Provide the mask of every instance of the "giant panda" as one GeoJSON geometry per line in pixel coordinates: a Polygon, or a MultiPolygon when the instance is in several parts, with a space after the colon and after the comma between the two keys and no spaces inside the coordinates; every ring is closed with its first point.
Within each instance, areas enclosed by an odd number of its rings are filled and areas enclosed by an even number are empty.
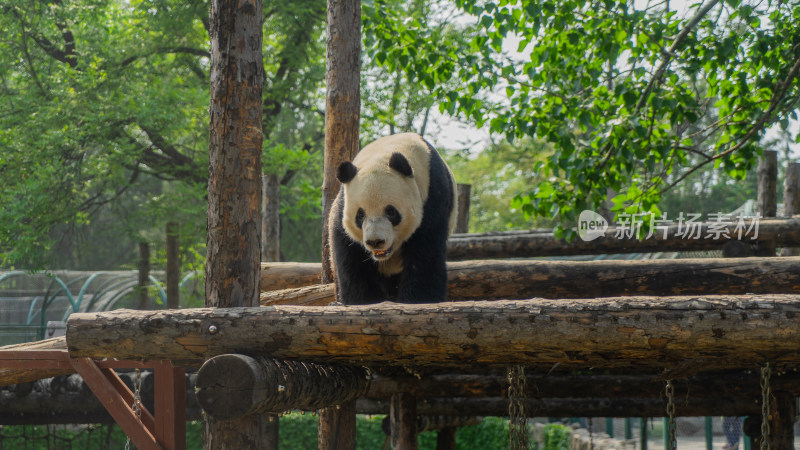
{"type": "Polygon", "coordinates": [[[332,206],[328,225],[332,267],[335,273],[337,300],[346,305],[368,304],[389,301],[404,303],[428,303],[445,301],[447,292],[446,242],[455,225],[457,201],[454,176],[437,151],[418,134],[404,133],[381,138],[364,147],[351,162],[342,162],[337,169],[337,179],[343,184],[332,206]]]}

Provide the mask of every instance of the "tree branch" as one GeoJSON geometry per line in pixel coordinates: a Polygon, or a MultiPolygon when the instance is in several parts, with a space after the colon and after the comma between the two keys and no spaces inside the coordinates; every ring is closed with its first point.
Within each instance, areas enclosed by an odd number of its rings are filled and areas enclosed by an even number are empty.
{"type": "Polygon", "coordinates": [[[706,5],[702,6],[695,16],[687,24],[676,37],[671,47],[663,53],[666,57],[659,66],[642,93],[638,101],[634,110],[634,115],[643,107],[647,100],[649,94],[657,83],[659,83],[677,50],[692,30],[720,0],[710,0],[706,5]]]}

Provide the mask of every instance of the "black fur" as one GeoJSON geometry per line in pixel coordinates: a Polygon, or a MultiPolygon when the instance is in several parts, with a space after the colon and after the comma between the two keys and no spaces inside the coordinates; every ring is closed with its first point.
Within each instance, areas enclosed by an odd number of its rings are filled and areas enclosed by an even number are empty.
{"type": "Polygon", "coordinates": [[[396,152],[391,155],[389,163],[390,168],[394,169],[403,175],[409,177],[413,175],[412,169],[408,161],[403,154],[396,152]]]}
{"type": "Polygon", "coordinates": [[[337,179],[342,183],[347,183],[351,181],[356,175],[358,170],[356,166],[351,162],[347,161],[340,164],[337,169],[337,179]]]}
{"type": "Polygon", "coordinates": [[[342,219],[344,198],[342,189],[338,194],[334,208],[338,215],[335,219],[330,240],[335,261],[336,271],[337,299],[346,305],[371,304],[389,300],[404,303],[432,303],[446,301],[447,292],[446,246],[450,214],[455,206],[453,202],[455,188],[443,160],[433,147],[428,144],[431,151],[430,166],[430,186],[427,199],[423,207],[423,219],[421,225],[402,246],[403,272],[389,277],[378,272],[378,265],[360,243],[352,241],[343,228],[342,219]]]}

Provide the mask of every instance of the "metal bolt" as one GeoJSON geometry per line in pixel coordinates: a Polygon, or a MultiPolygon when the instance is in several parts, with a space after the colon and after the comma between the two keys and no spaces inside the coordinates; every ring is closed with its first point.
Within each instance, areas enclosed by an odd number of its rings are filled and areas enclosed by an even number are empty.
{"type": "Polygon", "coordinates": [[[279,385],[277,386],[278,392],[284,392],[286,389],[286,387],[282,385],[279,385]]]}
{"type": "Polygon", "coordinates": [[[208,329],[208,332],[213,335],[217,333],[218,329],[216,325],[210,325],[208,329]]]}

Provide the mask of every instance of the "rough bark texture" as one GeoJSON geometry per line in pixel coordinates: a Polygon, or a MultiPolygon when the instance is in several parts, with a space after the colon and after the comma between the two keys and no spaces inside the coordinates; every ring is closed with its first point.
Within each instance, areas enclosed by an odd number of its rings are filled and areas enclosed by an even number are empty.
{"type": "MultiPolygon", "coordinates": [[[[0,424],[77,423],[110,423],[111,418],[89,390],[78,375],[73,374],[0,388],[0,424]]],[[[505,375],[445,374],[416,377],[390,377],[374,375],[363,398],[383,402],[360,402],[360,413],[374,413],[376,405],[384,404],[387,412],[389,400],[396,392],[406,392],[418,398],[442,403],[448,398],[494,399],[506,396],[508,382],[505,375]]],[[[610,400],[619,399],[629,402],[636,397],[643,404],[649,404],[648,399],[663,399],[664,381],[660,375],[635,376],[629,375],[527,375],[526,395],[533,399],[545,397],[542,404],[560,399],[570,399],[576,406],[583,398],[590,399],[599,396],[610,400]]],[[[730,403],[714,406],[717,399],[742,399],[753,403],[753,414],[759,414],[761,394],[757,370],[698,375],[674,381],[675,395],[685,406],[687,400],[698,415],[730,415],[719,408],[730,403]],[[699,409],[706,408],[706,414],[699,409]]],[[[773,392],[794,397],[800,395],[800,375],[794,371],[773,375],[770,382],[773,392]]],[[[465,426],[464,417],[433,417],[419,416],[418,432],[452,426],[465,426]]],[[[187,420],[200,420],[200,410],[195,395],[196,374],[186,374],[187,420]]],[[[144,370],[143,375],[143,395],[146,406],[150,407],[153,387],[150,371],[144,370]]],[[[119,374],[128,385],[132,386],[133,371],[119,374]]],[[[243,392],[231,392],[234,396],[242,397],[243,392]]]]}
{"type": "Polygon", "coordinates": [[[392,395],[390,402],[390,409],[389,416],[390,426],[391,448],[394,450],[414,450],[418,448],[417,441],[417,423],[416,400],[414,397],[406,393],[399,392],[392,395]]]}
{"type": "Polygon", "coordinates": [[[167,308],[179,308],[180,263],[179,254],[178,224],[174,222],[169,222],[166,226],[166,256],[167,262],[166,279],[167,289],[166,293],[167,297],[167,308]]]}
{"type": "Polygon", "coordinates": [[[775,217],[777,212],[777,151],[764,151],[763,156],[760,158],[757,170],[758,180],[758,190],[757,207],[760,214],[764,217],[775,217]]]}
{"type": "Polygon", "coordinates": [[[750,368],[769,360],[777,367],[800,365],[800,328],[796,326],[800,304],[799,295],[745,295],[735,296],[630,297],[583,300],[542,300],[478,302],[459,302],[419,305],[384,304],[343,307],[274,306],[270,307],[214,309],[207,308],[158,311],[121,310],[99,313],[74,313],[67,323],[67,343],[73,357],[115,357],[123,359],[165,359],[196,362],[222,353],[243,352],[278,358],[295,358],[313,362],[381,366],[467,367],[521,364],[537,369],[603,368],[628,370],[632,373],[670,369],[672,379],[714,369],[750,368]]]}
{"type": "MultiPolygon", "coordinates": [[[[330,245],[328,241],[328,216],[340,186],[336,176],[336,169],[341,162],[353,160],[359,149],[360,83],[361,40],[361,2],[356,0],[328,0],[327,9],[325,148],[322,193],[323,224],[322,231],[322,283],[333,283],[333,275],[330,263],[330,245]]],[[[321,411],[318,432],[319,450],[349,450],[355,448],[355,401],[348,401],[338,408],[329,408],[321,411]]]]}
{"type": "Polygon", "coordinates": [[[470,194],[471,190],[471,185],[467,184],[457,184],[457,198],[458,202],[457,211],[457,218],[454,233],[468,233],[469,223],[470,194]]]}
{"type": "MultiPolygon", "coordinates": [[[[758,212],[761,216],[766,218],[775,217],[777,213],[777,151],[765,151],[760,159],[757,171],[758,182],[757,203],[757,208],[758,212]]],[[[755,254],[761,256],[775,256],[775,251],[776,243],[767,241],[757,243],[755,254]]]]}
{"type": "Polygon", "coordinates": [[[147,309],[149,305],[148,292],[150,268],[149,257],[149,244],[146,242],[139,242],[139,253],[140,257],[138,265],[138,283],[137,287],[138,295],[138,304],[137,309],[147,309]]]}
{"type": "Polygon", "coordinates": [[[769,448],[774,449],[790,449],[794,448],[794,425],[796,414],[796,402],[794,396],[785,392],[777,392],[773,391],[773,398],[770,403],[770,421],[769,448]]]}
{"type": "MultiPolygon", "coordinates": [[[[790,217],[796,214],[800,214],[800,163],[794,162],[790,162],[787,168],[785,177],[783,203],[784,205],[784,216],[790,217]]],[[[800,248],[794,247],[784,247],[781,252],[781,256],[800,256],[800,248]]]]}
{"type": "Polygon", "coordinates": [[[208,195],[209,199],[206,278],[206,306],[250,306],[257,302],[260,271],[261,150],[262,142],[261,115],[262,108],[261,95],[264,76],[261,47],[261,0],[232,1],[228,0],[213,0],[211,4],[211,85],[208,195]]]}
{"type": "MultiPolygon", "coordinates": [[[[526,376],[525,395],[531,398],[589,398],[599,396],[610,398],[638,397],[645,398],[663,398],[665,378],[660,373],[652,375],[580,375],[561,374],[555,377],[541,374],[526,376]]],[[[419,398],[486,398],[507,396],[508,380],[507,375],[485,374],[428,374],[420,377],[391,377],[374,375],[364,399],[387,399],[397,392],[406,392],[419,398]]],[[[676,398],[729,398],[742,397],[754,399],[761,396],[759,377],[757,370],[747,371],[717,372],[692,376],[674,381],[676,398]]],[[[771,382],[773,389],[800,396],[800,374],[791,372],[780,375],[773,375],[771,382]]]]}
{"type": "MultiPolygon", "coordinates": [[[[548,231],[486,233],[478,235],[453,235],[448,242],[448,260],[576,255],[587,254],[666,252],[681,251],[718,250],[727,242],[739,240],[739,233],[736,229],[737,219],[732,217],[732,225],[721,228],[727,231],[728,239],[722,232],[717,239],[716,233],[710,233],[707,223],[700,227],[700,237],[696,239],[674,237],[678,231],[678,225],[673,225],[666,229],[667,239],[663,238],[664,230],[656,230],[650,238],[641,240],[617,238],[617,228],[609,227],[604,236],[588,242],[577,238],[571,242],[557,239],[548,231]]],[[[757,239],[753,240],[755,230],[741,233],[741,242],[751,244],[764,241],[779,246],[800,246],[800,218],[792,219],[760,219],[757,239]]],[[[750,226],[751,222],[745,219],[745,225],[750,226]]]]}
{"type": "MultiPolygon", "coordinates": [[[[262,87],[264,79],[262,48],[262,0],[212,0],[210,6],[211,59],[210,64],[210,125],[206,280],[206,307],[254,306],[258,304],[260,268],[261,210],[262,87]]],[[[231,449],[258,448],[260,440],[260,416],[252,416],[236,421],[218,421],[208,418],[204,423],[204,449],[231,449]]]]}
{"type": "MultiPolygon", "coordinates": [[[[74,369],[70,367],[62,369],[14,369],[0,367],[0,386],[31,382],[39,379],[74,373],[74,369]]],[[[40,341],[18,344],[16,344],[0,347],[0,351],[7,350],[55,350],[67,348],[66,337],[62,336],[40,341]]]]}
{"type": "Polygon", "coordinates": [[[231,420],[250,414],[267,412],[280,413],[294,409],[315,410],[339,404],[362,395],[366,392],[369,379],[367,369],[351,366],[335,366],[259,357],[254,358],[237,354],[225,354],[207,360],[198,372],[196,389],[198,401],[205,411],[214,418],[222,420],[231,420]]]}
{"type": "Polygon", "coordinates": [[[328,244],[328,216],[340,186],[336,176],[336,170],[341,162],[353,160],[359,149],[360,82],[361,34],[361,6],[359,1],[351,0],[329,0],[327,11],[326,92],[325,141],[324,174],[322,190],[323,209],[322,254],[324,283],[332,282],[333,278],[329,262],[330,248],[328,244]]]}
{"type": "Polygon", "coordinates": [[[262,193],[262,209],[263,213],[262,224],[262,238],[261,261],[280,261],[280,202],[279,204],[280,179],[277,174],[268,174],[263,176],[262,181],[263,186],[262,193]]]}
{"type": "MultiPolygon", "coordinates": [[[[663,417],[666,409],[666,400],[655,398],[594,398],[553,399],[549,398],[535,399],[527,399],[523,402],[525,411],[530,411],[529,416],[546,417],[574,417],[578,415],[582,417],[663,417]]],[[[425,415],[470,416],[508,416],[508,398],[442,398],[440,399],[417,399],[417,414],[425,415]]],[[[696,398],[676,400],[676,416],[708,416],[731,415],[742,416],[760,414],[760,404],[749,398],[696,398]]],[[[384,400],[358,399],[356,408],[360,414],[387,414],[390,410],[390,401],[384,400]]]]}
{"type": "MultiPolygon", "coordinates": [[[[617,296],[638,295],[740,294],[751,293],[792,293],[800,291],[800,258],[730,258],[726,259],[702,259],[611,261],[504,261],[492,260],[448,262],[448,298],[453,301],[478,300],[544,298],[591,298],[617,296]]],[[[327,305],[335,299],[332,285],[318,285],[309,287],[261,293],[261,305],[293,304],[298,305],[327,305]]],[[[269,273],[278,279],[283,270],[273,265],[269,273]]],[[[311,280],[313,277],[294,277],[298,281],[311,280]]],[[[293,273],[296,267],[288,265],[287,272],[293,273]]]]}
{"type": "Polygon", "coordinates": [[[321,306],[328,305],[335,300],[335,285],[331,283],[323,285],[317,285],[266,292],[262,292],[260,296],[260,304],[263,306],[278,305],[298,305],[321,306]]]}
{"type": "Polygon", "coordinates": [[[260,274],[260,289],[262,292],[279,290],[314,285],[320,283],[321,271],[321,267],[320,263],[275,262],[277,263],[262,263],[260,274]]]}

